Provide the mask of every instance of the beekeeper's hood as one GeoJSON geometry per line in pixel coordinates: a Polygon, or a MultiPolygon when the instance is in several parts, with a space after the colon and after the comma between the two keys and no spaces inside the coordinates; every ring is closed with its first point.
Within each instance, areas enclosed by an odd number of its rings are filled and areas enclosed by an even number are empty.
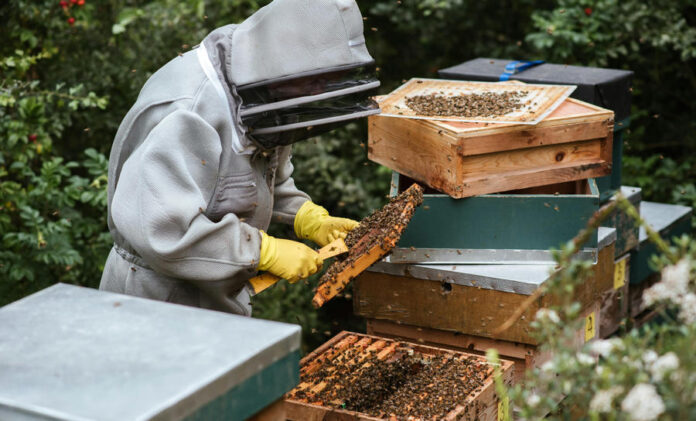
{"type": "Polygon", "coordinates": [[[232,97],[233,113],[246,136],[263,148],[285,145],[325,132],[356,118],[379,113],[379,106],[369,97],[379,85],[374,72],[374,61],[366,49],[361,15],[355,0],[275,0],[238,25],[228,25],[213,32],[203,42],[218,74],[227,83],[226,90],[232,97]]]}

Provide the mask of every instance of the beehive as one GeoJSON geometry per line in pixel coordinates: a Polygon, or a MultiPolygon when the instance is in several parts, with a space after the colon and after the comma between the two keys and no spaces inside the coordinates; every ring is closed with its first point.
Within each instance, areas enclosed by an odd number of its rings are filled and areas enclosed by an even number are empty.
{"type": "MultiPolygon", "coordinates": [[[[494,333],[495,329],[506,321],[550,277],[555,265],[453,265],[419,264],[415,265],[380,262],[356,278],[354,286],[354,313],[367,318],[436,329],[538,346],[537,338],[533,336],[531,326],[537,310],[559,304],[557,298],[549,294],[542,296],[531,305],[514,325],[501,333],[494,333]]],[[[593,267],[594,274],[589,280],[576,288],[574,295],[584,310],[588,310],[600,302],[603,293],[613,288],[615,229],[603,228],[598,262],[593,267]]]]}
{"type": "MultiPolygon", "coordinates": [[[[494,388],[493,366],[480,356],[373,336],[347,332],[343,332],[301,360],[301,384],[286,395],[286,409],[288,418],[292,420],[374,420],[392,417],[415,420],[432,419],[497,420],[499,407],[494,388]]],[[[503,359],[500,365],[503,381],[509,385],[512,378],[512,362],[503,359]]]]}
{"type": "Polygon", "coordinates": [[[473,123],[402,118],[376,115],[368,118],[368,158],[453,197],[460,198],[610,175],[612,164],[613,112],[593,105],[569,98],[537,125],[473,123]]]}

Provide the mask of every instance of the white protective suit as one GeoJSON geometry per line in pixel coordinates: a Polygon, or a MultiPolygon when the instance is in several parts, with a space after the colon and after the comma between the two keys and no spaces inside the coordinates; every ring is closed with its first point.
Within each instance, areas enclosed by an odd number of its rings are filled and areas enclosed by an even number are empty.
{"type": "Polygon", "coordinates": [[[364,43],[362,18],[354,0],[276,0],[239,25],[229,25],[215,30],[195,49],[172,60],[154,74],[143,87],[135,104],[122,121],[113,144],[109,162],[108,223],[115,244],[108,257],[99,289],[165,301],[247,315],[251,313],[247,280],[257,273],[261,239],[259,230],[266,230],[272,219],[292,225],[297,210],[310,198],[296,188],[292,178],[291,145],[261,151],[249,138],[239,116],[241,101],[236,89],[245,85],[372,62],[364,43]]]}

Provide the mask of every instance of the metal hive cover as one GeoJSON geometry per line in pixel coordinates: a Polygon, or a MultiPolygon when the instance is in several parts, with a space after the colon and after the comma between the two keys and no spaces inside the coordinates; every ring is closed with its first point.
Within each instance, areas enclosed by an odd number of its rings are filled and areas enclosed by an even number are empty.
{"type": "Polygon", "coordinates": [[[0,309],[0,419],[128,420],[159,419],[180,419],[268,367],[274,362],[299,349],[301,327],[160,302],[73,286],[58,284],[0,309]]]}
{"type": "Polygon", "coordinates": [[[576,87],[570,86],[531,84],[522,84],[518,82],[479,82],[414,78],[409,81],[388,95],[381,97],[378,101],[382,110],[381,116],[447,121],[465,122],[510,123],[534,125],[541,121],[559,106],[573,91],[576,87]],[[472,94],[518,92],[521,91],[528,92],[520,100],[525,106],[521,109],[503,115],[484,117],[437,116],[418,114],[406,105],[407,98],[416,96],[434,94],[440,96],[452,96],[472,94]]]}

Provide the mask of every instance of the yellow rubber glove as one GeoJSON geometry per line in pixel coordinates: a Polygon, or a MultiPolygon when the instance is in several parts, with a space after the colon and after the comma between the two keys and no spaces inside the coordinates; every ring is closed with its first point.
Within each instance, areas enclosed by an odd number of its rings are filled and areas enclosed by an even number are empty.
{"type": "Polygon", "coordinates": [[[262,239],[260,253],[260,260],[258,268],[260,270],[269,272],[292,283],[305,278],[315,273],[322,267],[323,261],[316,251],[313,250],[302,243],[295,241],[274,238],[261,231],[262,239]]]}
{"type": "Polygon", "coordinates": [[[339,238],[345,238],[347,233],[358,226],[360,224],[353,220],[345,218],[331,217],[326,209],[307,200],[299,209],[294,220],[294,229],[296,234],[299,238],[311,240],[322,247],[339,238]]]}

